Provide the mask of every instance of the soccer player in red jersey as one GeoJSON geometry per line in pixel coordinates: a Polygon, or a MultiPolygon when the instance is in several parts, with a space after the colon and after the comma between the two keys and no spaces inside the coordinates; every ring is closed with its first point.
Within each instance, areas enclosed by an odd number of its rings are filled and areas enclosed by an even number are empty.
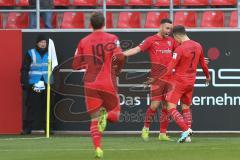
{"type": "MultiPolygon", "coordinates": [[[[166,69],[170,62],[172,58],[172,54],[177,45],[176,41],[168,35],[172,32],[172,21],[169,19],[162,19],[160,23],[160,31],[156,34],[145,39],[141,44],[136,47],[126,51],[124,53],[125,56],[129,56],[134,55],[140,52],[148,51],[150,57],[151,65],[151,77],[160,77],[162,74],[160,70],[166,69]]],[[[146,112],[146,118],[145,116],[144,126],[142,130],[142,137],[144,140],[148,140],[150,123],[158,108],[162,101],[162,107],[160,119],[159,118],[160,124],[160,129],[159,140],[165,141],[170,140],[166,133],[167,128],[170,120],[168,114],[166,107],[165,97],[166,93],[170,90],[171,86],[170,79],[171,72],[169,75],[165,76],[160,86],[156,85],[151,85],[151,104],[148,108],[146,112]]]]}
{"type": "Polygon", "coordinates": [[[73,69],[77,70],[81,69],[86,68],[86,72],[84,76],[84,84],[85,100],[87,111],[91,117],[91,123],[90,130],[93,142],[95,148],[96,158],[103,158],[103,152],[101,148],[101,144],[102,134],[106,127],[107,121],[114,122],[118,121],[120,114],[120,106],[119,97],[117,92],[116,77],[117,74],[123,66],[118,66],[114,68],[112,64],[112,60],[113,56],[118,58],[120,65],[123,65],[123,55],[119,43],[118,37],[112,34],[107,33],[103,31],[105,20],[103,14],[97,12],[92,15],[90,20],[93,32],[84,38],[80,40],[74,57],[73,64],[73,69]]]}
{"type": "Polygon", "coordinates": [[[173,28],[173,35],[175,40],[180,44],[175,50],[173,54],[173,58],[171,62],[168,67],[166,75],[174,69],[175,71],[172,78],[174,83],[174,89],[167,94],[166,99],[168,103],[168,111],[174,121],[176,122],[183,132],[180,139],[177,141],[181,143],[185,142],[186,138],[192,134],[191,126],[192,118],[191,112],[190,110],[190,106],[192,102],[192,96],[194,88],[194,84],[196,79],[197,67],[199,63],[206,77],[206,83],[208,84],[210,80],[210,77],[207,65],[206,64],[202,47],[199,43],[189,39],[183,26],[180,25],[173,28]],[[183,112],[183,117],[176,109],[177,103],[180,99],[183,112]]]}

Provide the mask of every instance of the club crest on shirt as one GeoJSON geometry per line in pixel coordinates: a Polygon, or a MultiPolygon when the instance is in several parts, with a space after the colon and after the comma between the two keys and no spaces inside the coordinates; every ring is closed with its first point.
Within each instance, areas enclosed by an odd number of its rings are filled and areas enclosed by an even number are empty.
{"type": "Polygon", "coordinates": [[[161,44],[157,41],[155,41],[154,44],[159,45],[161,44]]]}
{"type": "Polygon", "coordinates": [[[167,41],[168,46],[172,46],[172,42],[171,41],[167,41]]]}

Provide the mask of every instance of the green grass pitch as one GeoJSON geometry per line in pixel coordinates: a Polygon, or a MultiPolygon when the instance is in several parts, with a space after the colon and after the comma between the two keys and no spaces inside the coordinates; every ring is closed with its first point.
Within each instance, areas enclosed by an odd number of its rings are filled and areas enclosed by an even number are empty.
{"type": "MultiPolygon", "coordinates": [[[[218,137],[220,136],[212,137],[199,137],[201,136],[192,137],[192,143],[188,144],[178,144],[176,142],[159,142],[156,135],[152,135],[148,142],[143,142],[139,136],[119,136],[115,137],[105,136],[103,138],[104,160],[240,160],[240,137],[218,137]]],[[[90,137],[74,136],[54,136],[49,139],[44,138],[40,138],[36,136],[0,136],[0,160],[94,160],[94,152],[92,148],[92,143],[90,137]]],[[[179,137],[173,137],[174,141],[179,137]]]]}

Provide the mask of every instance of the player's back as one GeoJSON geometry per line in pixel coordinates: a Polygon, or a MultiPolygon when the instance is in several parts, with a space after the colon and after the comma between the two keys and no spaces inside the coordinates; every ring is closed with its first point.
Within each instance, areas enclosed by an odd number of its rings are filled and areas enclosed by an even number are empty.
{"type": "Polygon", "coordinates": [[[82,55],[83,53],[85,59],[84,60],[86,64],[87,62],[87,71],[85,75],[85,80],[84,78],[85,83],[99,85],[105,85],[113,80],[112,79],[117,78],[112,76],[112,57],[116,52],[120,52],[121,51],[118,47],[118,39],[115,35],[104,32],[98,31],[100,32],[94,32],[90,34],[81,40],[80,44],[82,49],[82,55]]]}
{"type": "MultiPolygon", "coordinates": [[[[179,57],[180,58],[175,68],[175,76],[176,80],[182,83],[193,85],[195,81],[196,78],[197,68],[199,61],[203,53],[202,48],[200,44],[192,40],[186,40],[188,41],[184,41],[181,45],[177,47],[175,51],[179,57]]],[[[173,56],[174,58],[174,55],[173,56]]]]}

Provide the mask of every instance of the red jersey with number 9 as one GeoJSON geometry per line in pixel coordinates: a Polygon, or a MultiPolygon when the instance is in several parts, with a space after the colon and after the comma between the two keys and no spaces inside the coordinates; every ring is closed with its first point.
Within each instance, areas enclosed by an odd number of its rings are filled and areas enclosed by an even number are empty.
{"type": "Polygon", "coordinates": [[[85,67],[87,70],[85,74],[84,80],[84,84],[87,85],[104,86],[109,85],[110,89],[113,86],[116,81],[116,77],[114,73],[113,74],[112,63],[112,59],[113,55],[118,54],[122,54],[118,38],[117,36],[104,32],[98,31],[100,32],[94,32],[90,34],[81,40],[78,45],[77,50],[76,50],[73,62],[73,69],[80,69],[85,67]]]}

